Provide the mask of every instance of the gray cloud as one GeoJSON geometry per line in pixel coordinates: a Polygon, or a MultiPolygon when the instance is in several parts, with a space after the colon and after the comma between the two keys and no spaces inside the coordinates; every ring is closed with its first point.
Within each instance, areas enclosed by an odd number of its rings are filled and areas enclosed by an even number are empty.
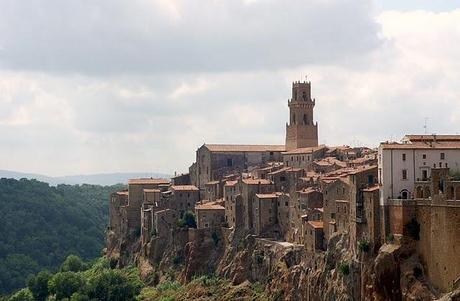
{"type": "Polygon", "coordinates": [[[270,0],[248,1],[193,1],[185,0],[169,1],[140,0],[128,1],[114,0],[86,1],[33,0],[25,2],[13,0],[5,0],[0,3],[0,66],[10,69],[95,74],[232,71],[283,69],[308,63],[323,64],[338,64],[350,62],[376,48],[380,42],[377,37],[378,27],[373,17],[370,1],[362,0],[329,1],[313,0],[309,1],[299,0],[278,1],[270,0]]]}

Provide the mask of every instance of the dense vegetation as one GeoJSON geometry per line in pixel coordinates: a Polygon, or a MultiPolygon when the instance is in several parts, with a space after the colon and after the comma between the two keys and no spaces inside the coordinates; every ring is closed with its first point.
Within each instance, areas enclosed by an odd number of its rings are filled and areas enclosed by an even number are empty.
{"type": "Polygon", "coordinates": [[[8,297],[4,297],[4,301],[42,301],[49,300],[84,301],[94,300],[109,301],[127,301],[134,300],[144,286],[144,283],[140,280],[138,271],[135,267],[130,267],[122,269],[114,269],[108,260],[104,258],[100,258],[90,263],[85,263],[78,256],[70,255],[64,262],[59,270],[53,274],[45,270],[30,276],[27,281],[27,287],[20,290],[8,297]]]}
{"type": "Polygon", "coordinates": [[[121,189],[121,185],[114,186],[78,185],[60,185],[52,187],[45,183],[34,180],[26,180],[0,179],[0,210],[1,214],[0,223],[0,295],[24,287],[27,276],[43,269],[55,271],[69,254],[75,254],[87,260],[99,257],[104,244],[104,232],[108,219],[108,197],[111,192],[121,189]]]}
{"type": "Polygon", "coordinates": [[[0,298],[0,301],[52,301],[56,300],[75,301],[159,301],[201,300],[228,301],[235,300],[270,301],[281,300],[277,294],[269,296],[265,293],[263,284],[246,282],[240,285],[232,285],[230,281],[211,275],[203,275],[195,277],[192,281],[184,285],[176,281],[177,272],[171,271],[163,282],[154,287],[148,285],[140,279],[138,269],[134,267],[128,267],[121,269],[114,268],[115,264],[106,258],[100,258],[89,263],[85,263],[77,256],[69,255],[57,272],[53,274],[47,271],[42,271],[34,275],[29,276],[26,287],[17,291],[8,297],[0,298]]]}

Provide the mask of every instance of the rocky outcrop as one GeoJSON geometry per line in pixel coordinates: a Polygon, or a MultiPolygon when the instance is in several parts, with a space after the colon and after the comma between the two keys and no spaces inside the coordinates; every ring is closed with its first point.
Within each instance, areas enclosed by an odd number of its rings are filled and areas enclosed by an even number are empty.
{"type": "MultiPolygon", "coordinates": [[[[195,229],[177,229],[167,238],[152,238],[147,245],[140,247],[138,241],[128,240],[123,241],[128,245],[120,244],[119,261],[121,265],[131,261],[139,266],[143,278],[155,284],[171,277],[184,283],[188,283],[197,276],[207,274],[215,274],[229,280],[236,286],[246,283],[265,283],[265,293],[275,300],[334,300],[338,301],[359,300],[385,300],[398,301],[409,300],[414,301],[435,300],[437,296],[436,291],[431,288],[423,272],[423,267],[415,251],[413,242],[407,241],[382,246],[376,255],[364,252],[350,253],[349,237],[345,234],[331,236],[326,252],[308,253],[303,246],[284,242],[278,242],[255,237],[243,231],[226,232],[222,229],[199,230],[195,229]]],[[[443,301],[458,300],[460,293],[453,293],[444,297],[443,301]]],[[[116,248],[112,249],[111,255],[117,255],[116,248]]]]}

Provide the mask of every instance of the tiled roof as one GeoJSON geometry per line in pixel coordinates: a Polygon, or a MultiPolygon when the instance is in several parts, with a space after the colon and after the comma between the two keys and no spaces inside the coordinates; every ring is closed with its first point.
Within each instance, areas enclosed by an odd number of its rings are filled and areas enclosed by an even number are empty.
{"type": "Polygon", "coordinates": [[[225,207],[222,206],[214,203],[202,203],[204,204],[199,204],[195,205],[195,211],[196,209],[209,210],[225,210],[225,207]]]}
{"type": "Polygon", "coordinates": [[[128,195],[128,191],[118,191],[120,192],[116,192],[116,194],[121,195],[128,195]]]}
{"type": "Polygon", "coordinates": [[[157,193],[162,192],[158,189],[144,189],[142,190],[146,193],[157,193]]]}
{"type": "Polygon", "coordinates": [[[215,185],[221,183],[218,181],[211,181],[205,184],[206,185],[215,185]]]}
{"type": "Polygon", "coordinates": [[[421,142],[411,143],[381,143],[381,147],[384,149],[460,149],[460,141],[455,141],[457,142],[441,142],[425,143],[421,142]]]}
{"type": "Polygon", "coordinates": [[[249,179],[244,179],[241,181],[245,184],[250,185],[268,185],[273,183],[270,180],[266,179],[257,179],[247,178],[249,179]]]}
{"type": "Polygon", "coordinates": [[[407,135],[402,139],[404,140],[408,140],[412,142],[421,141],[435,141],[433,140],[440,141],[456,141],[460,142],[460,135],[407,135]]]}
{"type": "Polygon", "coordinates": [[[199,191],[199,190],[196,186],[192,185],[175,185],[171,186],[171,189],[177,191],[199,191]]]}
{"type": "Polygon", "coordinates": [[[326,147],[322,145],[320,146],[314,147],[300,148],[294,149],[283,153],[283,155],[304,154],[310,154],[316,151],[326,148],[326,147]]]}
{"type": "Polygon", "coordinates": [[[323,227],[323,222],[321,221],[309,221],[308,224],[310,224],[313,228],[318,229],[322,229],[323,227]]]}
{"type": "Polygon", "coordinates": [[[276,198],[279,196],[275,193],[270,193],[272,194],[256,194],[256,197],[260,199],[271,199],[276,198]]]}
{"type": "Polygon", "coordinates": [[[147,184],[169,184],[170,182],[171,181],[167,179],[163,179],[145,178],[141,178],[137,179],[132,179],[128,180],[128,184],[134,185],[147,184]]]}
{"type": "Polygon", "coordinates": [[[374,185],[374,186],[364,189],[363,190],[363,191],[368,192],[373,192],[377,190],[379,190],[380,186],[379,188],[379,185],[374,185]]]}
{"type": "Polygon", "coordinates": [[[226,181],[226,182],[224,186],[232,186],[236,185],[238,181],[234,180],[230,181],[226,181]]]}
{"type": "Polygon", "coordinates": [[[285,145],[248,145],[226,144],[203,144],[209,151],[214,152],[271,152],[269,151],[278,152],[285,152],[285,145]]]}

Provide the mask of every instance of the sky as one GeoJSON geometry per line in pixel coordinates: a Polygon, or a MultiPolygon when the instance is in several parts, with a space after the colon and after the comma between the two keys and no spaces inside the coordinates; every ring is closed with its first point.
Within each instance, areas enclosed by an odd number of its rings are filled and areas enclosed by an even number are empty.
{"type": "Polygon", "coordinates": [[[316,99],[315,118],[319,125],[320,143],[331,145],[364,145],[376,148],[381,141],[398,140],[407,133],[424,133],[425,122],[429,133],[460,133],[460,5],[457,1],[429,0],[202,0],[198,1],[182,0],[32,0],[28,1],[0,0],[0,169],[39,173],[54,176],[108,172],[186,172],[195,158],[195,150],[204,143],[283,144],[288,113],[287,105],[292,81],[308,79],[312,84],[312,94],[316,99]]]}

